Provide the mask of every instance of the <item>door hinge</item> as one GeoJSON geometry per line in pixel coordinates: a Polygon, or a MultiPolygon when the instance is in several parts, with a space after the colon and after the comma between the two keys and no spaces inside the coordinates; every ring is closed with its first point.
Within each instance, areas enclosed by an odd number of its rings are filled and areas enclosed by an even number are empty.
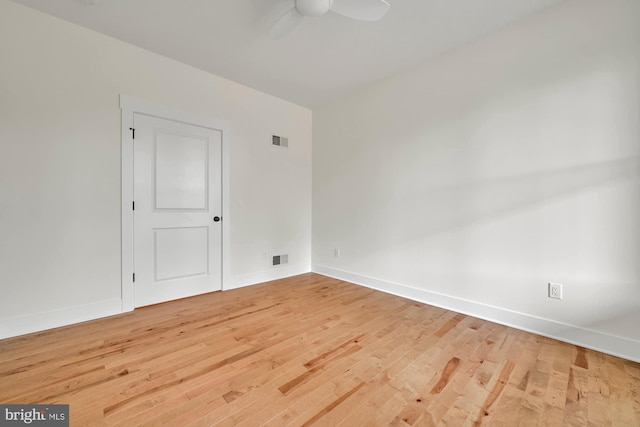
{"type": "Polygon", "coordinates": [[[132,132],[132,139],[135,139],[135,128],[130,128],[130,129],[132,132]]]}
{"type": "Polygon", "coordinates": [[[133,283],[135,283],[135,273],[133,273],[133,283]]]}
{"type": "Polygon", "coordinates": [[[132,210],[135,210],[135,201],[132,201],[132,210]]]}

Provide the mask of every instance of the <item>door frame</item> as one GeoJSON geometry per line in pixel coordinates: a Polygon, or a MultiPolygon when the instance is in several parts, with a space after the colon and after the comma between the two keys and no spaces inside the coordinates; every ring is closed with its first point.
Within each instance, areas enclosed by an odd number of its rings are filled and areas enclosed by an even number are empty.
{"type": "Polygon", "coordinates": [[[229,283],[230,265],[230,206],[229,202],[230,186],[230,125],[228,121],[199,115],[187,111],[152,103],[147,101],[121,94],[120,98],[121,118],[121,232],[122,257],[121,261],[122,299],[122,312],[133,311],[135,307],[135,297],[133,277],[134,271],[134,220],[132,203],[134,199],[134,173],[133,134],[131,130],[135,113],[149,116],[198,126],[220,131],[222,138],[222,218],[222,290],[225,290],[225,284],[229,283]]]}

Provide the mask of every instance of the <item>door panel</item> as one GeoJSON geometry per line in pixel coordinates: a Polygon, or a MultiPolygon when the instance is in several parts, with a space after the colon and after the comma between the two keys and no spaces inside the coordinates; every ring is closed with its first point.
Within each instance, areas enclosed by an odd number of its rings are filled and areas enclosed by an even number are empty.
{"type": "Polygon", "coordinates": [[[165,132],[160,129],[155,136],[155,182],[156,192],[155,209],[206,209],[208,197],[208,141],[197,136],[181,135],[165,132]]]}
{"type": "Polygon", "coordinates": [[[208,274],[209,267],[208,262],[209,255],[208,232],[208,227],[196,227],[192,228],[154,229],[155,277],[156,281],[184,278],[208,274]]]}
{"type": "Polygon", "coordinates": [[[136,132],[134,143],[134,197],[135,201],[134,222],[135,307],[142,306],[213,291],[221,289],[221,222],[214,222],[213,217],[221,215],[221,157],[222,143],[220,131],[134,113],[134,125],[136,132]]]}

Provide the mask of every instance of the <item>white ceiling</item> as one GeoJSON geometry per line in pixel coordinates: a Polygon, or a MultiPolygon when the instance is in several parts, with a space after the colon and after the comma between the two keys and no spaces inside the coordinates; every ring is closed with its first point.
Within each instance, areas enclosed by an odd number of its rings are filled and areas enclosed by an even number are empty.
{"type": "Polygon", "coordinates": [[[392,7],[383,20],[375,23],[354,21],[332,13],[316,18],[308,18],[291,34],[281,40],[270,40],[265,34],[275,20],[292,6],[294,0],[101,0],[97,5],[88,5],[81,0],[13,0],[20,3],[188,64],[309,108],[322,106],[366,85],[401,71],[563,0],[388,0],[392,7]]]}

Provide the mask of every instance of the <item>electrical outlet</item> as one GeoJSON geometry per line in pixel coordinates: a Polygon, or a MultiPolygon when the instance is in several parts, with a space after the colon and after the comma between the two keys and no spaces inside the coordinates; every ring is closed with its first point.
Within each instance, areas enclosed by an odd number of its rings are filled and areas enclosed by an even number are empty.
{"type": "Polygon", "coordinates": [[[336,248],[335,250],[334,248],[334,257],[336,258],[340,258],[341,254],[341,253],[340,249],[336,248]]]}
{"type": "Polygon", "coordinates": [[[558,299],[562,300],[562,284],[557,283],[549,282],[548,287],[548,296],[549,298],[558,299]]]}

